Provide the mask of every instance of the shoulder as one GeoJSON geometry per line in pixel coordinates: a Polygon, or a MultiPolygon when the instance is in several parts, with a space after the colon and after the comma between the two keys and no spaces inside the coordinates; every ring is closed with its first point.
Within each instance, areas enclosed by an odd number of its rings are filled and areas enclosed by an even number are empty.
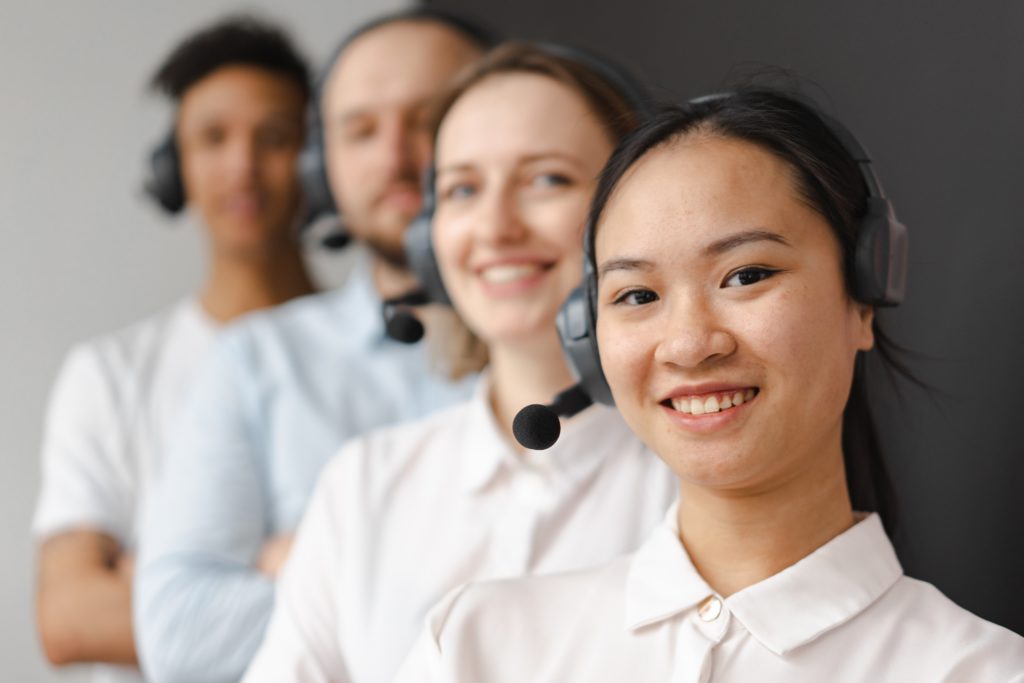
{"type": "Polygon", "coordinates": [[[938,678],[942,675],[980,680],[1008,680],[1010,674],[1024,672],[1024,638],[1002,627],[979,617],[958,605],[929,583],[904,576],[871,608],[879,618],[876,622],[880,628],[891,633],[894,642],[902,642],[911,646],[907,650],[927,654],[927,666],[938,678]]]}
{"type": "Polygon", "coordinates": [[[401,478],[407,478],[426,462],[429,469],[443,470],[445,461],[452,465],[462,450],[451,446],[457,442],[471,418],[472,405],[463,401],[418,419],[372,430],[348,441],[331,460],[325,471],[324,479],[339,482],[358,482],[357,486],[364,490],[373,490],[401,478]]]}
{"type": "Polygon", "coordinates": [[[94,381],[101,380],[116,382],[149,365],[165,343],[168,331],[179,317],[187,301],[179,301],[137,321],[113,331],[98,335],[74,344],[66,355],[60,373],[61,377],[89,378],[94,381]]]}

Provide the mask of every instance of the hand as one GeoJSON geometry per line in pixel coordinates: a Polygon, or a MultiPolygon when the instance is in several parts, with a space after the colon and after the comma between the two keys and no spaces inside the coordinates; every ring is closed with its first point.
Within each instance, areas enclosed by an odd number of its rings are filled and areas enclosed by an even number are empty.
{"type": "Polygon", "coordinates": [[[295,537],[290,534],[282,534],[271,538],[264,544],[257,565],[257,570],[271,578],[276,579],[290,552],[295,537]]]}

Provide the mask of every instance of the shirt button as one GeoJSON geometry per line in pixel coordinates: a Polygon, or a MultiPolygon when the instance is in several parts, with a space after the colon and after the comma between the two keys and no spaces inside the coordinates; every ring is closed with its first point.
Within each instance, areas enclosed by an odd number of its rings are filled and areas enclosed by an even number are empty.
{"type": "Polygon", "coordinates": [[[698,607],[698,614],[700,619],[705,622],[709,622],[713,621],[719,617],[722,611],[722,601],[717,597],[713,595],[705,599],[698,607]]]}

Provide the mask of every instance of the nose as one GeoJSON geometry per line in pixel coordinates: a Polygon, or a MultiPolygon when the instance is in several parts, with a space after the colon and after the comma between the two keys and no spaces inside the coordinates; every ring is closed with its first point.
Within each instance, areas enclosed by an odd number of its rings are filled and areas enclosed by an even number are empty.
{"type": "Polygon", "coordinates": [[[230,177],[237,181],[251,181],[256,179],[259,167],[258,158],[260,152],[258,142],[254,136],[238,135],[233,140],[228,149],[228,170],[230,177]]]}
{"type": "Polygon", "coordinates": [[[516,243],[523,240],[528,231],[519,214],[517,202],[510,187],[495,183],[489,190],[484,192],[477,205],[477,212],[474,218],[474,232],[478,240],[495,245],[516,243]]]}
{"type": "Polygon", "coordinates": [[[667,317],[659,327],[659,337],[655,351],[655,362],[685,369],[695,369],[712,365],[733,354],[737,345],[735,336],[724,326],[713,308],[700,292],[676,297],[676,301],[666,309],[667,317]]]}
{"type": "Polygon", "coordinates": [[[429,140],[424,131],[420,131],[415,125],[396,116],[381,122],[382,131],[380,137],[381,145],[379,157],[388,178],[418,181],[429,156],[429,140]]]}

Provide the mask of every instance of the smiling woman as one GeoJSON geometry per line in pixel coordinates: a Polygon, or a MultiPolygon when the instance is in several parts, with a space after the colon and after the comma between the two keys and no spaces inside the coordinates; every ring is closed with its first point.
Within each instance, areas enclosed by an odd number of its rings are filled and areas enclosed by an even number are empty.
{"type": "Polygon", "coordinates": [[[856,255],[877,228],[889,226],[894,248],[903,230],[889,213],[877,224],[881,195],[875,178],[831,125],[805,103],[773,91],[741,91],[665,111],[619,146],[602,175],[590,215],[587,258],[596,281],[596,330],[603,372],[626,422],[678,475],[680,502],[640,550],[603,568],[557,576],[490,583],[458,590],[436,608],[399,681],[881,681],[1024,680],[1024,640],[959,608],[928,584],[905,577],[878,515],[861,509],[861,492],[847,477],[845,438],[858,360],[880,340],[873,307],[899,301],[899,269],[856,255]]]}
{"type": "Polygon", "coordinates": [[[554,326],[559,306],[579,280],[583,256],[581,232],[599,172],[617,140],[639,122],[640,110],[589,57],[550,47],[510,44],[492,51],[453,85],[439,107],[436,141],[436,205],[431,232],[444,286],[458,312],[489,350],[491,362],[471,401],[424,420],[373,433],[348,444],[326,469],[306,513],[278,589],[276,607],[264,643],[247,676],[247,681],[315,680],[390,681],[412,642],[429,607],[454,587],[471,579],[591,567],[635,548],[668,508],[676,489],[670,471],[646,449],[612,408],[595,405],[566,422],[562,444],[540,454],[517,449],[510,433],[514,413],[522,404],[544,399],[572,380],[554,326]]]}

